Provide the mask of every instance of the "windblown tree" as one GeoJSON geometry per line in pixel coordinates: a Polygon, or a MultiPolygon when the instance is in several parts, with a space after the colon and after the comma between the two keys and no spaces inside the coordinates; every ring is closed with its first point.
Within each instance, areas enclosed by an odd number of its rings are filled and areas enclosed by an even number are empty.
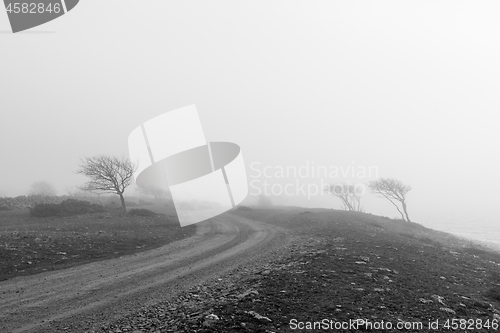
{"type": "Polygon", "coordinates": [[[361,201],[362,192],[357,186],[350,184],[338,183],[336,184],[331,184],[326,187],[325,191],[336,197],[340,199],[342,203],[342,209],[344,210],[362,212],[361,201]]]}
{"type": "Polygon", "coordinates": [[[381,178],[375,181],[371,181],[368,186],[372,192],[381,196],[385,198],[391,202],[395,206],[402,217],[403,221],[411,222],[411,221],[408,215],[407,208],[406,197],[408,192],[412,189],[411,186],[403,184],[400,180],[389,178],[381,178]],[[400,203],[403,211],[400,209],[396,202],[400,203]]]}
{"type": "Polygon", "coordinates": [[[92,157],[84,157],[79,166],[81,168],[75,172],[89,177],[90,179],[85,185],[79,188],[82,190],[91,192],[96,191],[103,193],[114,193],[120,197],[123,213],[126,213],[126,206],[123,194],[126,188],[131,184],[136,166],[127,158],[122,157],[122,158],[106,155],[100,155],[92,157]]]}
{"type": "Polygon", "coordinates": [[[54,196],[58,193],[57,192],[53,185],[45,181],[40,181],[36,182],[33,182],[31,186],[28,194],[31,195],[50,196],[54,196]]]}

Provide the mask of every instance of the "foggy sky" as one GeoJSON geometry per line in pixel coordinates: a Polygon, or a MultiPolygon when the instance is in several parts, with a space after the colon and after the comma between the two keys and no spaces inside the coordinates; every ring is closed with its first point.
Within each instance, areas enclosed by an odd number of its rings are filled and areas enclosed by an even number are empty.
{"type": "MultiPolygon", "coordinates": [[[[128,155],[127,136],[142,122],[165,112],[195,103],[208,140],[236,142],[242,149],[250,181],[255,173],[250,165],[302,167],[308,163],[330,167],[377,166],[379,177],[395,177],[414,187],[409,196],[409,213],[413,220],[430,226],[442,223],[474,223],[500,230],[498,209],[500,170],[498,116],[500,104],[500,25],[497,2],[428,1],[401,2],[261,1],[254,2],[212,1],[161,1],[153,2],[84,0],[67,15],[24,33],[10,35],[7,14],[0,9],[0,148],[2,159],[0,178],[0,195],[11,196],[26,194],[31,183],[42,180],[50,182],[64,195],[66,186],[82,185],[86,178],[74,174],[80,157],[98,154],[128,155]]],[[[295,195],[276,198],[275,203],[307,206],[340,208],[340,201],[325,195],[307,197],[295,195]]],[[[398,215],[390,203],[367,194],[363,205],[367,212],[394,217],[398,215]]],[[[297,179],[275,177],[269,181],[283,186],[297,179]]],[[[320,184],[320,179],[309,177],[300,182],[320,184]]],[[[349,180],[365,184],[370,178],[349,180]]],[[[333,183],[345,179],[324,179],[333,183]]]]}

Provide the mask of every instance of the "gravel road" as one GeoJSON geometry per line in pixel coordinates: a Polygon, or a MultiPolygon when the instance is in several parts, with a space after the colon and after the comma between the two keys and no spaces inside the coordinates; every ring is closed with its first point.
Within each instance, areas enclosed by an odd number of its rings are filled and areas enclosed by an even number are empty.
{"type": "Polygon", "coordinates": [[[180,292],[233,269],[246,261],[253,260],[280,246],[285,240],[285,233],[281,228],[226,213],[210,220],[197,224],[197,232],[193,237],[172,243],[157,249],[129,256],[92,263],[63,270],[16,278],[0,282],[0,332],[81,332],[97,328],[106,323],[136,310],[141,307],[174,297],[180,292]]]}

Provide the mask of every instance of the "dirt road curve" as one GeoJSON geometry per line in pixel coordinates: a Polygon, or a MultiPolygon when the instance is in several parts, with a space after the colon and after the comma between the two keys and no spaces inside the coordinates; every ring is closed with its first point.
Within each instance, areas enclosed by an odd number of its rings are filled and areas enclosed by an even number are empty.
{"type": "Polygon", "coordinates": [[[209,221],[199,223],[197,232],[195,236],[144,253],[84,265],[64,270],[44,273],[0,282],[0,332],[81,332],[100,327],[100,324],[119,317],[147,304],[155,303],[173,296],[179,291],[218,275],[244,261],[252,259],[277,246],[284,240],[284,232],[278,228],[229,214],[224,214],[209,221]]]}

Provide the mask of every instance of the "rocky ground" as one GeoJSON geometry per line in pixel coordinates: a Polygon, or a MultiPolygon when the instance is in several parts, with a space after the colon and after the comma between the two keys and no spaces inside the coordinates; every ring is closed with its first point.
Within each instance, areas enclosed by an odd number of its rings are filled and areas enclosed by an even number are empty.
{"type": "MultiPolygon", "coordinates": [[[[231,214],[224,214],[215,218],[194,225],[196,232],[193,236],[178,240],[156,248],[118,257],[78,264],[72,255],[67,257],[69,264],[74,263],[72,267],[22,276],[17,276],[0,282],[0,332],[18,333],[23,332],[29,333],[82,332],[94,331],[128,314],[133,314],[146,305],[155,305],[163,300],[177,300],[184,307],[190,302],[183,302],[192,294],[186,292],[205,284],[213,287],[209,282],[230,274],[234,276],[244,267],[249,267],[283,249],[288,237],[286,231],[282,228],[231,214]]],[[[154,229],[154,236],[171,234],[174,230],[169,228],[163,221],[167,230],[154,229]]],[[[147,236],[150,230],[136,220],[131,220],[127,221],[144,230],[147,236]]],[[[89,233],[90,245],[100,236],[95,233],[89,233]]],[[[223,279],[222,289],[226,287],[228,279],[223,279]]],[[[147,325],[156,323],[151,316],[147,325]]],[[[47,220],[48,226],[52,226],[55,221],[47,220]]],[[[99,226],[107,222],[99,220],[99,226]]],[[[40,224],[39,220],[30,229],[40,224]]],[[[125,227],[123,220],[119,226],[125,227]]],[[[139,236],[142,230],[136,230],[139,236]]],[[[68,224],[73,227],[74,221],[68,224]]]]}
{"type": "Polygon", "coordinates": [[[162,215],[145,217],[141,216],[121,216],[119,211],[60,217],[52,217],[38,218],[30,216],[27,211],[12,210],[10,211],[0,211],[0,281],[11,279],[18,276],[26,276],[63,269],[92,262],[129,255],[160,247],[180,239],[189,238],[195,234],[195,226],[189,226],[181,228],[177,219],[162,215]]]}
{"type": "Polygon", "coordinates": [[[99,332],[317,332],[321,331],[350,332],[369,331],[386,332],[494,332],[500,330],[500,255],[488,249],[443,233],[424,228],[417,224],[391,220],[370,215],[324,210],[285,209],[257,210],[243,209],[232,213],[286,228],[289,234],[288,244],[265,257],[240,267],[228,274],[194,287],[175,299],[165,300],[103,326],[99,332]]]}

